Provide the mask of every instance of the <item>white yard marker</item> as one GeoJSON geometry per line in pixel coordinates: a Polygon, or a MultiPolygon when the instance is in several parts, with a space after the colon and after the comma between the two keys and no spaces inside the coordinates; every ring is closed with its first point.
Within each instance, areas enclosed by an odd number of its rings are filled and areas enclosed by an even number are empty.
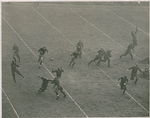
{"type": "MultiPolygon", "coordinates": [[[[37,59],[38,59],[38,58],[34,52],[32,50],[24,41],[20,36],[8,22],[3,16],[2,17],[5,21],[11,28],[15,33],[16,35],[17,33],[17,35],[20,39],[27,47],[37,59]]],[[[88,118],[88,116],[82,109],[78,104],[71,96],[64,88],[65,91],[71,99],[76,105],[84,115],[88,118]]],[[[44,64],[43,65],[45,68],[50,74],[54,79],[54,76],[44,64]]],[[[15,113],[18,113],[16,111],[15,109],[15,113]]],[[[17,116],[19,115],[17,114],[16,114],[17,116]]],[[[12,106],[11,102],[10,103],[12,106]]],[[[12,107],[14,108],[13,105],[12,107]]],[[[19,117],[18,116],[18,118],[19,118],[19,117]]]]}
{"type": "MultiPolygon", "coordinates": [[[[135,25],[123,18],[115,13],[109,9],[106,9],[109,11],[113,14],[126,22],[131,25],[135,27],[137,27],[135,25]]],[[[138,27],[139,30],[148,35],[149,35],[147,32],[139,28],[138,27]]]]}
{"type": "MultiPolygon", "coordinates": [[[[113,39],[111,37],[101,30],[94,25],[83,17],[74,10],[70,8],[71,12],[72,11],[80,17],[85,21],[87,22],[92,26],[103,34],[110,39],[115,42],[117,43],[115,44],[117,44],[121,47],[125,49],[127,49],[119,43],[113,39]]],[[[133,54],[137,59],[142,60],[134,54],[133,54]]]]}
{"type": "Polygon", "coordinates": [[[17,117],[18,118],[19,118],[19,116],[13,105],[9,99],[5,91],[4,90],[3,88],[2,90],[10,104],[14,111],[17,117]]]}
{"type": "MultiPolygon", "coordinates": [[[[32,7],[36,12],[37,13],[47,22],[57,31],[61,34],[62,34],[62,36],[66,38],[74,47],[75,45],[66,37],[55,27],[43,16],[41,15],[43,14],[41,14],[36,10],[32,7]]],[[[127,92],[126,92],[129,96],[129,97],[133,98],[132,99],[133,100],[141,107],[147,112],[149,113],[149,111],[136,100],[134,98],[135,97],[133,97],[127,92]]],[[[112,81],[118,86],[119,86],[116,82],[116,81],[111,78],[106,72],[99,67],[98,67],[107,77],[111,79],[111,81],[112,81]]],[[[105,34],[105,35],[113,40],[113,39],[106,34],[102,31],[100,30],[91,23],[85,19],[87,22],[88,22],[93,26],[100,31],[105,34]]],[[[78,14],[78,15],[84,19],[83,17],[78,14]]],[[[123,45],[122,47],[124,48],[123,45]]],[[[86,57],[89,59],[87,56],[86,57]]],[[[85,54],[84,52],[83,54],[85,54]]],[[[120,43],[120,45],[121,45],[121,44],[120,43]]]]}

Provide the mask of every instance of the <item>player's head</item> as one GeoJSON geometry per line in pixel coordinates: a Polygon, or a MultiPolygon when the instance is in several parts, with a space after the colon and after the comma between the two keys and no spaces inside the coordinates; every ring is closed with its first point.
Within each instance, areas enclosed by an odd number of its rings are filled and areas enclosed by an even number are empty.
{"type": "Polygon", "coordinates": [[[124,77],[125,78],[127,78],[125,74],[124,77]]]}
{"type": "Polygon", "coordinates": [[[12,63],[15,63],[14,59],[13,61],[12,59],[12,63]]]}
{"type": "Polygon", "coordinates": [[[43,45],[43,49],[46,49],[45,45],[44,47],[43,45]]]}

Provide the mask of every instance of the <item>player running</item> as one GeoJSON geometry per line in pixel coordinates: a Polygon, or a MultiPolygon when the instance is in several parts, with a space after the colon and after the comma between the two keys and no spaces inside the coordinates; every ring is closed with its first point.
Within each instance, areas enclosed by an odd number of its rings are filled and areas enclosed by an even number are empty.
{"type": "Polygon", "coordinates": [[[19,49],[17,45],[18,44],[14,44],[13,49],[13,57],[16,63],[16,58],[14,57],[17,57],[20,64],[20,62],[19,49]]]}
{"type": "Polygon", "coordinates": [[[59,78],[57,79],[61,78],[62,71],[63,73],[64,71],[61,67],[59,68],[58,68],[55,70],[52,69],[52,73],[56,72],[56,78],[59,78]]]}
{"type": "Polygon", "coordinates": [[[38,61],[39,64],[40,62],[39,69],[40,69],[43,62],[43,60],[45,52],[47,52],[49,54],[47,49],[45,48],[47,47],[42,47],[44,48],[41,48],[37,51],[40,53],[38,61]]]}
{"type": "Polygon", "coordinates": [[[55,90],[56,96],[57,96],[56,100],[59,99],[59,93],[58,95],[59,90],[64,96],[64,99],[66,97],[66,93],[64,92],[63,88],[60,84],[59,79],[55,78],[53,79],[55,80],[50,80],[51,82],[51,84],[55,84],[57,87],[55,90]]]}
{"type": "Polygon", "coordinates": [[[42,83],[41,87],[38,91],[39,95],[40,93],[45,91],[48,85],[48,83],[52,80],[48,80],[48,79],[44,77],[38,76],[37,79],[38,77],[42,79],[43,82],[42,83]]]}
{"type": "Polygon", "coordinates": [[[137,73],[138,69],[141,73],[142,72],[140,68],[139,68],[137,64],[136,65],[128,69],[128,70],[132,69],[131,76],[130,80],[134,80],[134,77],[136,77],[135,84],[135,86],[138,80],[137,73]]]}
{"type": "Polygon", "coordinates": [[[94,59],[89,62],[88,65],[88,67],[91,63],[96,61],[99,60],[97,63],[98,66],[101,60],[103,55],[104,57],[105,53],[105,52],[103,48],[101,48],[97,53],[94,59]]]}
{"type": "Polygon", "coordinates": [[[127,56],[125,55],[130,54],[132,60],[133,58],[133,54],[132,56],[131,50],[135,51],[134,50],[134,46],[132,42],[127,48],[125,53],[120,56],[120,60],[122,56],[127,56]]]}
{"type": "Polygon", "coordinates": [[[81,40],[78,41],[80,42],[78,42],[76,47],[77,49],[78,54],[79,52],[79,57],[81,58],[82,51],[83,47],[83,44],[81,40]]]}
{"type": "Polygon", "coordinates": [[[16,68],[16,67],[20,68],[19,67],[14,60],[13,62],[12,60],[11,66],[11,70],[13,78],[15,83],[17,83],[15,79],[15,73],[16,73],[22,77],[23,79],[24,77],[16,68]]]}
{"type": "MultiPolygon", "coordinates": [[[[61,67],[59,68],[58,68],[55,70],[52,69],[52,73],[56,72],[56,77],[57,79],[61,79],[62,72],[64,72],[64,71],[61,67]]],[[[56,85],[55,83],[54,88],[56,85]]]]}
{"type": "Polygon", "coordinates": [[[128,80],[126,76],[119,78],[118,81],[118,83],[120,79],[121,80],[120,85],[122,91],[123,89],[123,94],[124,94],[127,88],[126,87],[126,86],[128,82],[128,80]]]}
{"type": "Polygon", "coordinates": [[[70,67],[72,63],[72,68],[74,66],[76,61],[79,54],[76,50],[75,52],[74,52],[71,54],[72,58],[69,65],[70,67]]]}
{"type": "Polygon", "coordinates": [[[133,39],[132,42],[133,40],[133,45],[136,46],[138,45],[137,40],[136,33],[137,35],[138,27],[136,25],[136,31],[135,32],[133,31],[132,30],[131,34],[133,38],[133,39]]]}
{"type": "Polygon", "coordinates": [[[100,59],[98,62],[98,65],[101,61],[104,62],[108,61],[108,67],[110,67],[110,58],[113,56],[111,54],[112,50],[107,50],[105,54],[104,55],[104,60],[100,59]]]}

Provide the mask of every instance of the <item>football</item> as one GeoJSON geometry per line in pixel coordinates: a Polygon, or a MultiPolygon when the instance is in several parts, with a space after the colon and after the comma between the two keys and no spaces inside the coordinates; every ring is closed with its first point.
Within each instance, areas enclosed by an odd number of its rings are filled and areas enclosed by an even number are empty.
{"type": "Polygon", "coordinates": [[[53,61],[54,59],[55,58],[50,58],[50,61],[53,61]]]}

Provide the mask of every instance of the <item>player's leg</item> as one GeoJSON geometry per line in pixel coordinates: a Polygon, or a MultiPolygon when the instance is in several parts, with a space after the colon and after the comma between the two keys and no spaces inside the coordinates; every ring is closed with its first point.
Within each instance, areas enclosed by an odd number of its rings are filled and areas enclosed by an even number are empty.
{"type": "Polygon", "coordinates": [[[73,67],[75,65],[75,61],[74,59],[72,66],[73,67]]]}
{"type": "Polygon", "coordinates": [[[123,90],[123,95],[125,93],[126,89],[126,85],[124,85],[123,90]]]}
{"type": "Polygon", "coordinates": [[[59,97],[58,90],[59,92],[59,86],[58,85],[56,89],[55,90],[55,92],[57,97],[56,100],[60,98],[59,97]]]}
{"type": "Polygon", "coordinates": [[[40,53],[38,60],[39,63],[41,59],[41,55],[40,53]]]}
{"type": "Polygon", "coordinates": [[[135,86],[137,83],[138,79],[137,74],[135,74],[136,79],[135,82],[135,86]]]}
{"type": "Polygon", "coordinates": [[[99,56],[97,64],[97,66],[99,66],[101,61],[102,61],[102,56],[99,56]]]}
{"type": "Polygon", "coordinates": [[[42,91],[42,86],[38,91],[39,95],[42,91]]]}
{"type": "Polygon", "coordinates": [[[91,60],[88,64],[88,67],[93,61],[95,60],[91,60]]]}
{"type": "Polygon", "coordinates": [[[60,91],[64,96],[65,97],[66,97],[66,93],[64,91],[62,87],[60,87],[60,91]]]}
{"type": "Polygon", "coordinates": [[[25,77],[16,69],[15,72],[23,78],[25,77]]]}
{"type": "Polygon", "coordinates": [[[131,50],[129,53],[131,57],[132,60],[133,58],[133,54],[132,56],[131,50]]]}
{"type": "Polygon", "coordinates": [[[122,56],[126,56],[129,52],[127,49],[126,52],[120,56],[120,60],[122,56]]]}
{"type": "Polygon", "coordinates": [[[82,55],[81,49],[80,47],[79,54],[80,59],[81,57],[81,53],[82,55]]]}
{"type": "Polygon", "coordinates": [[[15,83],[17,83],[15,79],[15,73],[12,69],[12,75],[15,83]]]}
{"type": "Polygon", "coordinates": [[[72,62],[74,61],[74,57],[73,56],[70,62],[69,66],[71,66],[72,62]]]}
{"type": "Polygon", "coordinates": [[[120,84],[121,90],[123,90],[123,85],[124,85],[122,81],[120,84]]]}
{"type": "Polygon", "coordinates": [[[48,85],[42,85],[42,89],[41,92],[44,92],[46,90],[47,86],[48,85]]]}
{"type": "Polygon", "coordinates": [[[94,62],[99,59],[97,55],[95,58],[88,63],[88,67],[90,63],[94,62]]]}
{"type": "Polygon", "coordinates": [[[43,56],[41,56],[39,68],[40,70],[42,63],[43,65],[43,56]]]}
{"type": "Polygon", "coordinates": [[[131,75],[130,80],[134,80],[134,73],[131,73],[131,75]]]}
{"type": "Polygon", "coordinates": [[[108,57],[107,61],[108,59],[108,67],[110,67],[110,58],[108,57]]]}

